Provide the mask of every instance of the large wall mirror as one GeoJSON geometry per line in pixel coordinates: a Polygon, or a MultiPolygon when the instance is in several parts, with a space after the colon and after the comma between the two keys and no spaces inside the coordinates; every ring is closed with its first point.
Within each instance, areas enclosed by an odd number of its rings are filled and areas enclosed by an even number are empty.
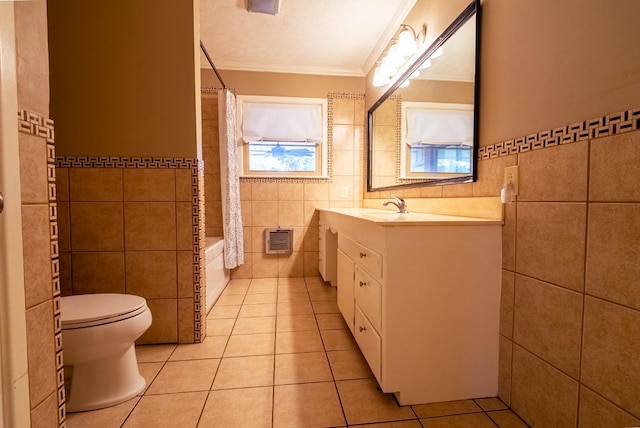
{"type": "Polygon", "coordinates": [[[474,0],[384,94],[368,111],[368,170],[367,185],[368,191],[475,181],[477,175],[478,103],[479,24],[480,0],[474,0]]]}

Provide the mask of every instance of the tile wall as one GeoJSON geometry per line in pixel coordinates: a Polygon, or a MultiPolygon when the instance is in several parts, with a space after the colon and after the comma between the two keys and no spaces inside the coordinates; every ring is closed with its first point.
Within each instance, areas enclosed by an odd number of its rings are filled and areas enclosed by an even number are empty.
{"type": "Polygon", "coordinates": [[[54,160],[55,156],[53,122],[39,114],[21,110],[18,116],[19,132],[20,183],[21,187],[24,272],[29,386],[32,426],[56,426],[65,422],[65,400],[60,317],[60,285],[58,251],[58,235],[54,160]]]}
{"type": "MultiPolygon", "coordinates": [[[[632,126],[620,129],[620,115],[612,115],[596,120],[599,130],[585,122],[586,131],[562,142],[511,151],[502,149],[490,159],[481,162],[520,165],[520,192],[516,203],[505,205],[505,223],[503,237],[503,289],[500,334],[500,397],[531,426],[636,426],[640,424],[640,358],[640,262],[640,188],[637,184],[640,171],[640,111],[623,112],[632,126]]],[[[541,141],[544,132],[521,140],[541,141]]]]}
{"type": "MultiPolygon", "coordinates": [[[[363,95],[356,94],[328,93],[329,149],[331,178],[326,180],[310,179],[269,179],[241,178],[241,192],[245,256],[245,264],[231,272],[233,278],[255,278],[317,276],[318,272],[318,215],[315,209],[319,207],[361,207],[364,177],[365,104],[363,95]],[[294,252],[290,255],[265,255],[264,229],[277,227],[292,228],[294,232],[294,252]]],[[[217,94],[203,90],[202,97],[203,137],[203,157],[205,164],[206,202],[207,221],[206,228],[207,235],[222,235],[222,220],[221,216],[217,114],[217,94]]]]}
{"type": "Polygon", "coordinates": [[[51,428],[64,426],[66,417],[59,300],[60,292],[55,171],[55,136],[53,122],[49,117],[49,81],[46,2],[17,2],[14,6],[15,16],[15,49],[17,69],[18,125],[19,164],[14,168],[20,179],[24,277],[26,332],[29,385],[29,398],[31,426],[51,428]]]}
{"type": "Polygon", "coordinates": [[[140,295],[146,299],[153,315],[153,324],[138,343],[197,343],[205,336],[203,318],[204,305],[200,306],[201,287],[205,283],[199,279],[204,275],[203,245],[204,229],[202,169],[197,160],[186,159],[109,158],[57,158],[58,207],[60,230],[60,259],[62,290],[64,295],[92,293],[123,293],[140,295]]]}

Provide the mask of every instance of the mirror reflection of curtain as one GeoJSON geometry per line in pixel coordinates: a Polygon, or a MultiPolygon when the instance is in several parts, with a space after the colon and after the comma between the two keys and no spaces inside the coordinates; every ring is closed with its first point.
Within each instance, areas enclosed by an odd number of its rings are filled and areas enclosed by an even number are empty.
{"type": "Polygon", "coordinates": [[[222,207],[224,242],[224,264],[228,270],[244,264],[243,231],[242,222],[239,175],[237,165],[238,161],[235,148],[236,142],[235,132],[236,128],[236,104],[235,95],[228,89],[220,89],[218,93],[218,104],[220,163],[222,207]]]}

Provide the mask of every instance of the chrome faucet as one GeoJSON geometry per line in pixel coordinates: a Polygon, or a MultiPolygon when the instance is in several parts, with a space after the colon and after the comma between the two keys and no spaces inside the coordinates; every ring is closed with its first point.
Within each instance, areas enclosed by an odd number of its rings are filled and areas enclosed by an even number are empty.
{"type": "Polygon", "coordinates": [[[389,198],[393,198],[395,200],[391,201],[387,201],[383,203],[383,206],[387,206],[390,204],[392,204],[398,208],[398,213],[408,213],[404,199],[396,196],[390,195],[389,198]]]}

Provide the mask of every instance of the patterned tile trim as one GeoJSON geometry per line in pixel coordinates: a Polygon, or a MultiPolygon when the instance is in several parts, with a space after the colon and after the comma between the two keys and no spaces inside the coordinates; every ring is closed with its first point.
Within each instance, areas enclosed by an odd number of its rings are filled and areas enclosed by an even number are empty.
{"type": "Polygon", "coordinates": [[[633,131],[640,129],[640,107],[622,112],[615,113],[597,118],[536,133],[510,140],[479,148],[478,160],[490,159],[566,144],[633,131]]]}
{"type": "Polygon", "coordinates": [[[58,422],[60,427],[65,427],[66,414],[63,359],[62,338],[60,304],[60,296],[61,290],[60,283],[59,252],[56,196],[57,194],[55,168],[55,137],[53,120],[36,113],[25,110],[18,110],[18,117],[19,132],[37,136],[46,139],[48,201],[49,199],[49,226],[52,282],[51,286],[54,322],[54,340],[58,413],[58,422]]]}
{"type": "Polygon", "coordinates": [[[198,159],[188,158],[157,158],[135,157],[93,157],[88,156],[84,157],[56,157],[56,166],[64,168],[130,168],[179,169],[198,168],[199,164],[198,159]]]}
{"type": "Polygon", "coordinates": [[[55,157],[57,167],[64,168],[141,168],[191,169],[192,196],[193,266],[194,294],[194,339],[196,343],[201,342],[205,336],[205,330],[206,323],[200,321],[205,318],[206,305],[201,305],[201,299],[204,295],[205,248],[204,241],[205,228],[204,221],[204,161],[196,158],[152,158],[130,157],[55,157]]]}
{"type": "Polygon", "coordinates": [[[30,134],[45,138],[48,143],[53,143],[55,139],[54,128],[54,124],[53,120],[36,113],[25,110],[18,110],[18,120],[19,132],[30,134]]]}
{"type": "Polygon", "coordinates": [[[192,175],[192,180],[193,202],[193,217],[194,245],[193,249],[194,253],[194,343],[201,343],[206,336],[206,304],[204,301],[206,282],[206,273],[205,269],[206,265],[205,251],[206,247],[205,228],[205,199],[204,176],[204,161],[198,160],[197,177],[192,175]]]}

